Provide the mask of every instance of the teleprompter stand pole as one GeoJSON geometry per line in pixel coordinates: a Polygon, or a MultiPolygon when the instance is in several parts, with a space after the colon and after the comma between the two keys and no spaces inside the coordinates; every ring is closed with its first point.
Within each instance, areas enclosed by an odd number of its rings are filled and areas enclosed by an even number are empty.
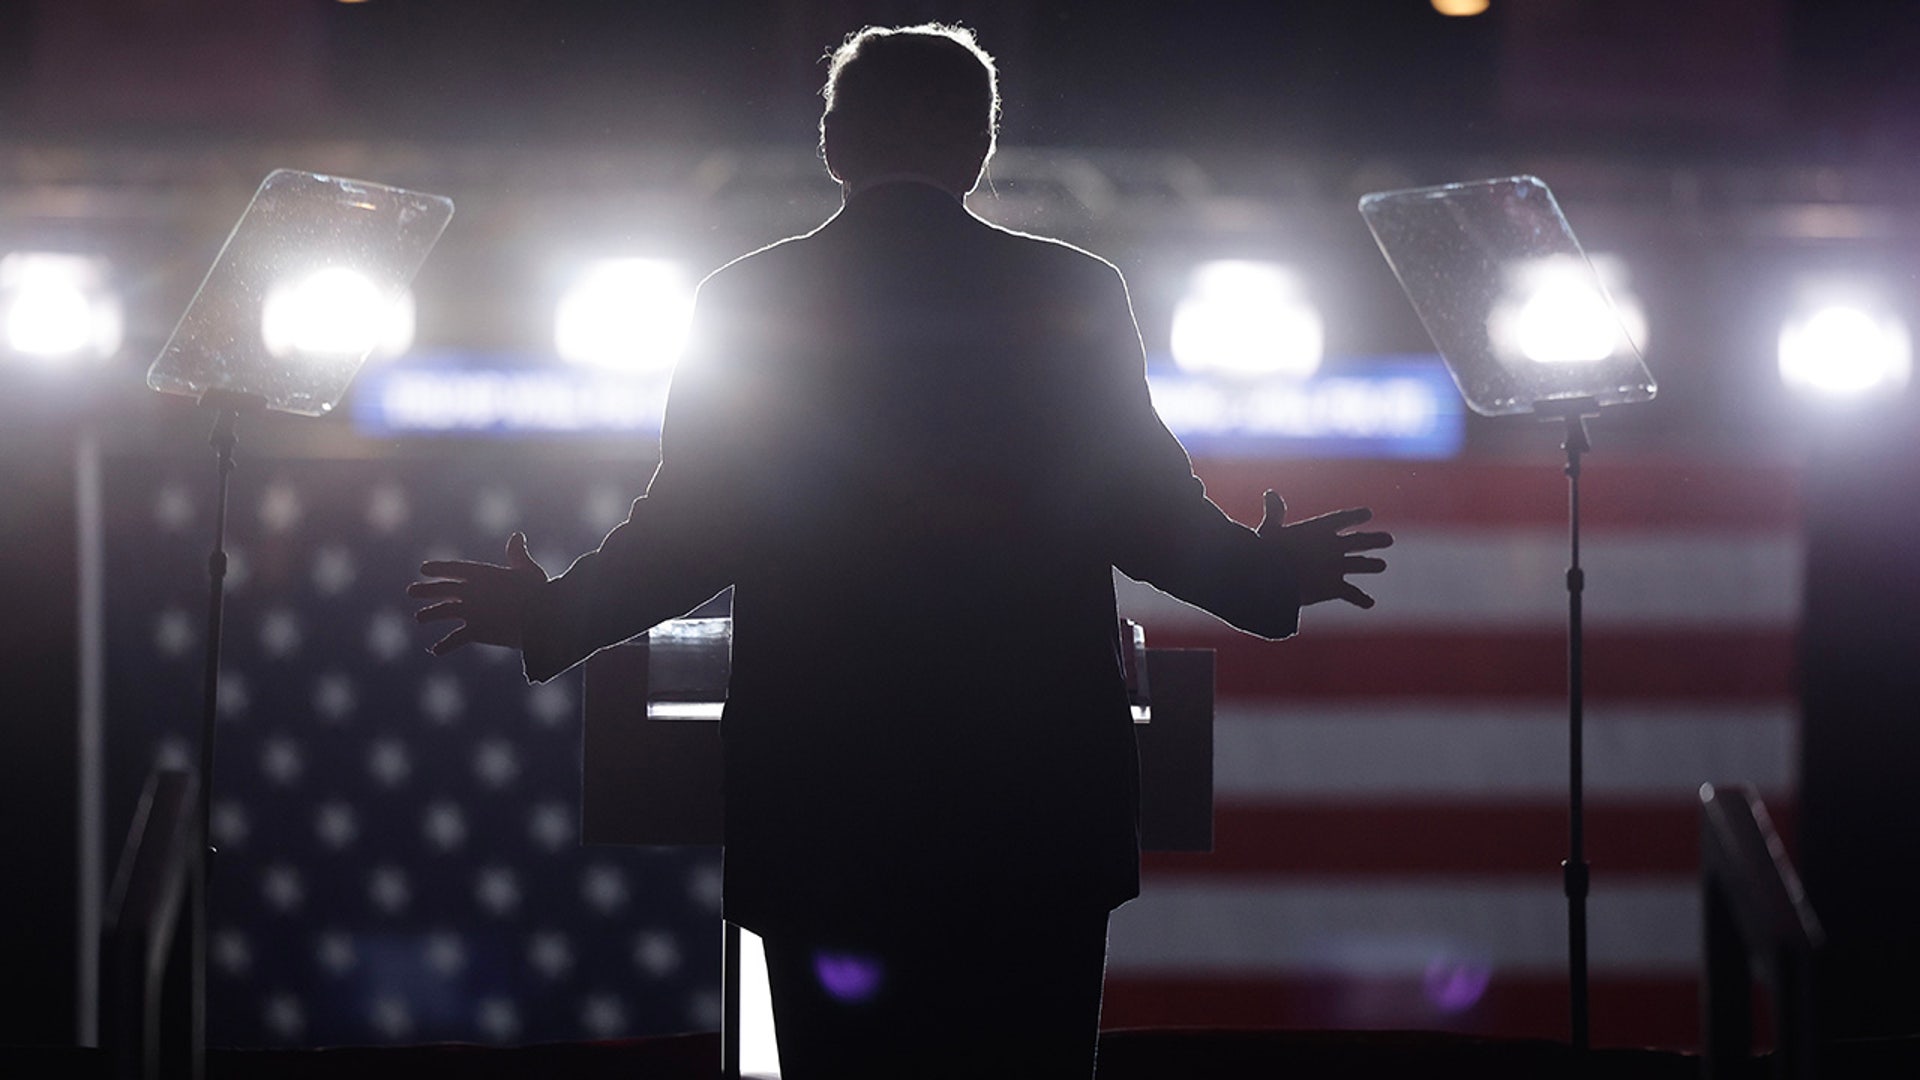
{"type": "Polygon", "coordinates": [[[205,983],[208,906],[214,849],[210,829],[210,813],[225,584],[229,561],[224,546],[230,476],[233,469],[237,422],[241,413],[263,410],[265,398],[223,390],[209,390],[199,398],[201,405],[214,407],[215,418],[209,441],[216,454],[217,476],[214,546],[208,562],[209,581],[202,717],[199,735],[199,779],[196,812],[196,841],[200,850],[197,879],[191,889],[191,939],[195,945],[192,963],[193,1060],[195,1077],[202,1075],[204,1057],[205,983]]]}
{"type": "Polygon", "coordinates": [[[1536,403],[1534,411],[1544,419],[1561,419],[1565,426],[1566,473],[1569,483],[1570,564],[1566,577],[1569,619],[1568,642],[1569,772],[1568,858],[1562,863],[1564,890],[1568,904],[1569,974],[1572,1048],[1583,1062],[1590,1045],[1587,903],[1590,887],[1590,868],[1585,856],[1583,790],[1583,748],[1584,698],[1583,611],[1584,573],[1580,564],[1580,483],[1582,455],[1592,449],[1585,420],[1599,414],[1598,402],[1588,398],[1536,403]]]}
{"type": "Polygon", "coordinates": [[[215,726],[217,717],[225,584],[229,561],[224,545],[230,477],[233,470],[237,422],[241,413],[262,410],[267,402],[258,396],[211,389],[199,398],[201,405],[215,408],[215,420],[208,440],[216,454],[217,480],[214,545],[208,561],[208,601],[202,720],[200,729],[199,766],[200,779],[196,822],[203,851],[203,878],[211,862],[210,803],[211,799],[215,726]]]}

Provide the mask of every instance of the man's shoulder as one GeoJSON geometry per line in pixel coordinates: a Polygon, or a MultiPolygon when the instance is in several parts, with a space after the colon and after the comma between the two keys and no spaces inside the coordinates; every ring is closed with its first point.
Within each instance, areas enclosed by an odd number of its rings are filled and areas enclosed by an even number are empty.
{"type": "Polygon", "coordinates": [[[1090,280],[1109,281],[1119,276],[1120,272],[1114,264],[1099,255],[1064,240],[1018,230],[976,217],[980,224],[999,246],[1018,257],[1029,259],[1056,273],[1081,275],[1090,280]]]}
{"type": "Polygon", "coordinates": [[[1013,229],[976,217],[974,256],[967,263],[975,272],[996,278],[1011,292],[1070,308],[1125,306],[1128,291],[1121,271],[1109,260],[1065,240],[1013,229]]]}
{"type": "Polygon", "coordinates": [[[795,265],[808,259],[810,246],[807,242],[815,238],[819,230],[810,233],[784,238],[733,259],[708,275],[700,286],[702,294],[749,286],[753,281],[792,272],[795,265]]]}

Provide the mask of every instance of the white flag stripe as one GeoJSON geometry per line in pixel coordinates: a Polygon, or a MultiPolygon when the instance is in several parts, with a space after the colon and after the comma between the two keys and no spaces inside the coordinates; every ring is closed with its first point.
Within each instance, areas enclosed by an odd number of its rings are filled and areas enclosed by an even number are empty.
{"type": "MultiPolygon", "coordinates": [[[[1284,799],[1555,796],[1566,791],[1568,748],[1565,702],[1530,705],[1313,704],[1301,707],[1229,702],[1218,708],[1214,727],[1216,797],[1284,799]]],[[[1591,796],[1690,798],[1702,782],[1754,784],[1768,798],[1796,790],[1798,715],[1794,705],[1656,706],[1603,702],[1588,706],[1584,727],[1584,785],[1591,796]]]]}
{"type": "MultiPolygon", "coordinates": [[[[1785,533],[1612,531],[1583,535],[1582,564],[1587,576],[1583,620],[1588,627],[1752,628],[1793,626],[1797,621],[1801,599],[1803,546],[1798,536],[1785,533]]],[[[1396,529],[1386,574],[1355,579],[1380,602],[1371,612],[1336,603],[1316,607],[1306,616],[1312,628],[1564,627],[1567,617],[1565,575],[1570,556],[1565,531],[1521,529],[1396,529]]],[[[1117,574],[1122,614],[1147,627],[1150,645],[1154,627],[1210,626],[1213,617],[1117,574]]]]}
{"type": "MultiPolygon", "coordinates": [[[[1294,975],[1332,973],[1354,976],[1419,976],[1441,965],[1481,966],[1495,971],[1537,973],[1565,971],[1567,954],[1567,905],[1556,874],[1538,884],[1466,883],[1395,886],[1325,883],[1204,883],[1149,881],[1140,897],[1115,911],[1110,926],[1108,971],[1120,974],[1294,975]]],[[[1594,973],[1685,973],[1697,970],[1701,935],[1697,886],[1684,880],[1620,884],[1596,883],[1589,899],[1589,959],[1594,973]]]]}

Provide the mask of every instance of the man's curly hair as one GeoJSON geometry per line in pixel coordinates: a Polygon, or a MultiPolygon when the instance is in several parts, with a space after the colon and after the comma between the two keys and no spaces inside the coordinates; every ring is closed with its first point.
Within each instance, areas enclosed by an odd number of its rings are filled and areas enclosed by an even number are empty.
{"type": "Polygon", "coordinates": [[[823,154],[827,116],[832,116],[842,142],[857,146],[862,158],[892,162],[904,169],[913,168],[929,149],[962,145],[985,136],[987,154],[990,158],[998,130],[1001,108],[994,59],[980,47],[970,28],[934,22],[904,27],[867,27],[850,35],[826,56],[830,66],[822,94],[826,102],[821,124],[823,154]]]}

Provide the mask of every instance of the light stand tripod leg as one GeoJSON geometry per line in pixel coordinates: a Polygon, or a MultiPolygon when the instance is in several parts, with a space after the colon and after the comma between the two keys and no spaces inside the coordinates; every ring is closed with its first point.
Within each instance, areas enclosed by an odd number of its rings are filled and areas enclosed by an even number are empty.
{"type": "Polygon", "coordinates": [[[1569,515],[1571,560],[1566,579],[1569,609],[1568,666],[1569,702],[1569,857],[1562,863],[1564,888],[1569,907],[1569,969],[1571,1012],[1571,1043],[1577,1055],[1584,1055],[1589,1047],[1589,991],[1587,925],[1587,902],[1590,873],[1584,850],[1583,789],[1583,671],[1582,604],[1585,574],[1580,565],[1580,508],[1579,489],[1581,454],[1591,449],[1582,412],[1570,411],[1566,416],[1566,474],[1569,479],[1569,515]]]}

